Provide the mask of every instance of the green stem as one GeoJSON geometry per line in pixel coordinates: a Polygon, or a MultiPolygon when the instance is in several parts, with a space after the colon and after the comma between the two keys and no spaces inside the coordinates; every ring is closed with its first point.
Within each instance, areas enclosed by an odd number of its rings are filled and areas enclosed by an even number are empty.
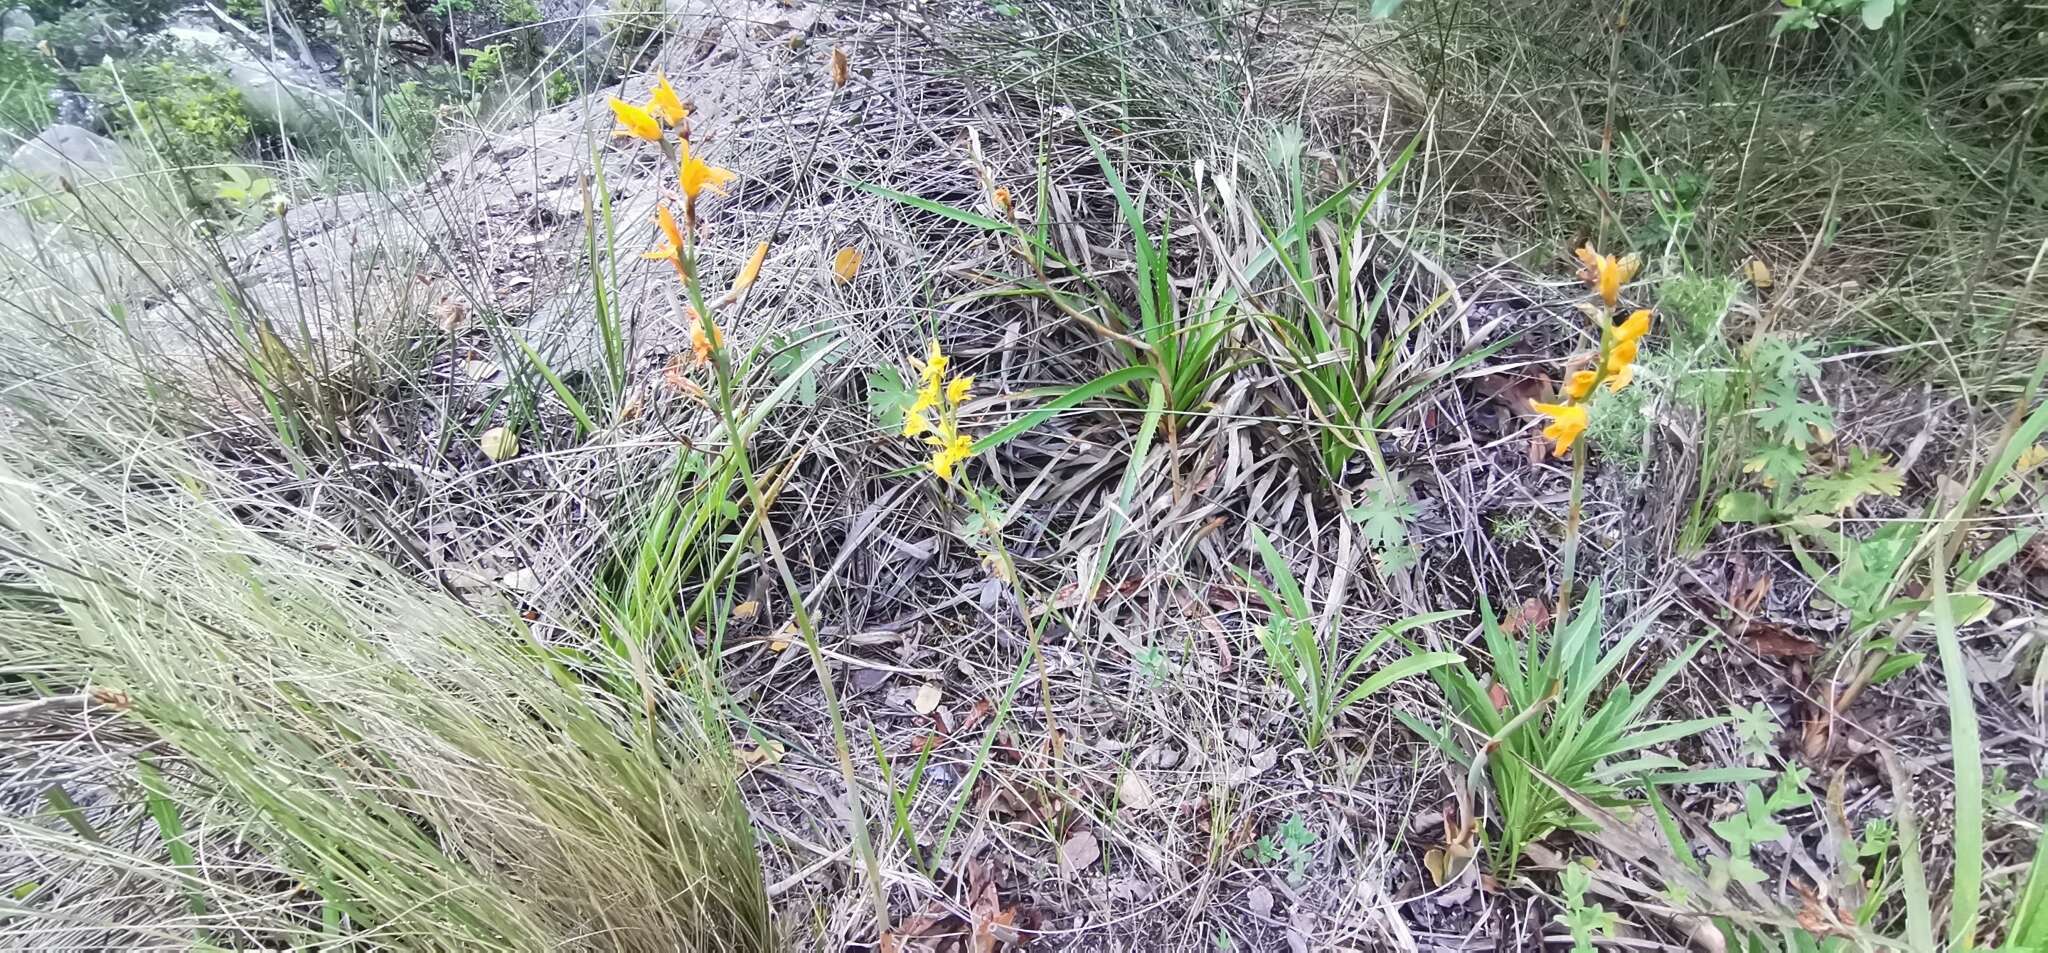
{"type": "Polygon", "coordinates": [[[697,277],[694,255],[694,228],[685,234],[688,246],[683,252],[686,293],[712,338],[712,363],[717,391],[719,416],[730,441],[750,502],[759,518],[761,538],[771,556],[791,600],[792,613],[813,668],[826,707],[839,767],[846,787],[847,813],[855,851],[861,859],[867,876],[879,935],[886,935],[892,927],[877,855],[870,838],[841,703],[818,637],[817,628],[767,514],[767,501],[751,464],[735,406],[732,369],[725,350],[724,332],[713,323],[697,277]]]}
{"type": "Polygon", "coordinates": [[[1565,534],[1562,551],[1562,564],[1558,598],[1554,616],[1560,626],[1568,619],[1574,581],[1581,524],[1586,454],[1586,447],[1580,447],[1574,453],[1565,534]]]}

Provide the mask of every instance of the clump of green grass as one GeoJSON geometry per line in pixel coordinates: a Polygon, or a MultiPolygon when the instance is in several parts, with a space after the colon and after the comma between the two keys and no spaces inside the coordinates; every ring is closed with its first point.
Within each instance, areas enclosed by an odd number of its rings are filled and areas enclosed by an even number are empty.
{"type": "Polygon", "coordinates": [[[1626,787],[1698,777],[1673,757],[1653,751],[1728,721],[1724,715],[1651,725],[1647,717],[1663,688],[1706,643],[1699,640],[1670,659],[1638,689],[1629,685],[1624,668],[1650,631],[1647,623],[1639,625],[1604,651],[1600,591],[1588,591],[1574,618],[1523,638],[1508,635],[1488,604],[1481,602],[1483,647],[1491,657],[1490,672],[1462,662],[1430,672],[1447,699],[1450,722],[1438,727],[1399,710],[1396,717],[1469,770],[1468,786],[1476,788],[1481,776],[1489,779],[1499,831],[1489,859],[1496,871],[1514,871],[1527,847],[1555,831],[1593,829],[1564,791],[1602,807],[1629,803],[1626,787]]]}
{"type": "MultiPolygon", "coordinates": [[[[95,697],[146,738],[147,762],[132,751],[101,760],[92,773],[42,775],[51,809],[0,819],[33,874],[11,884],[17,911],[0,929],[15,942],[122,946],[164,942],[190,946],[372,945],[424,949],[557,949],[602,936],[608,949],[771,949],[774,943],[764,886],[723,740],[710,737],[694,703],[613,654],[569,654],[546,646],[506,606],[482,613],[394,571],[301,510],[244,494],[234,483],[154,434],[103,423],[66,425],[28,409],[14,419],[0,459],[0,573],[0,652],[10,661],[4,703],[95,697]],[[113,838],[134,828],[134,802],[146,805],[145,835],[113,838]]],[[[9,743],[53,747],[69,740],[29,734],[9,743]]]]}
{"type": "Polygon", "coordinates": [[[1321,636],[1309,600],[1284,559],[1261,529],[1252,527],[1252,542],[1273,581],[1271,588],[1245,569],[1238,574],[1258,593],[1274,617],[1258,633],[1260,644],[1283,689],[1294,699],[1304,744],[1311,749],[1319,748],[1345,712],[1402,679],[1461,661],[1458,655],[1446,652],[1413,651],[1367,673],[1361,669],[1383,647],[1404,633],[1461,616],[1463,612],[1435,612],[1405,618],[1384,627],[1346,659],[1332,632],[1321,636]]]}

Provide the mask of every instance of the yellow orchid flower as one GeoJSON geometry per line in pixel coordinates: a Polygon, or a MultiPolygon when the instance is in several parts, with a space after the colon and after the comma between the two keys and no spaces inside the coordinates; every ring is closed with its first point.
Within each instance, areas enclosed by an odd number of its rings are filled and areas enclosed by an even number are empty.
{"type": "Polygon", "coordinates": [[[946,393],[947,402],[956,406],[965,402],[970,398],[974,378],[967,376],[959,376],[954,378],[948,383],[946,393]]]}
{"type": "Polygon", "coordinates": [[[1634,338],[1619,341],[1612,347],[1608,356],[1605,369],[1607,378],[1606,383],[1610,391],[1618,393],[1632,380],[1633,366],[1638,354],[1639,340],[1634,338]]]}
{"type": "Polygon", "coordinates": [[[690,114],[690,107],[681,100],[663,72],[658,71],[655,85],[650,94],[648,110],[668,126],[672,128],[680,126],[690,114]]]}
{"type": "Polygon", "coordinates": [[[1531,407],[1553,421],[1542,430],[1542,436],[1554,442],[1553,456],[1562,458],[1587,427],[1589,417],[1583,404],[1551,404],[1531,401],[1531,407]]]}
{"type": "Polygon", "coordinates": [[[663,141],[663,135],[659,121],[647,110],[612,96],[608,103],[620,123],[613,136],[633,136],[647,141],[659,143],[663,141]]]}
{"type": "Polygon", "coordinates": [[[924,413],[938,408],[939,396],[936,388],[921,388],[917,393],[911,406],[906,410],[903,437],[915,437],[932,428],[930,422],[924,413]]]}
{"type": "Polygon", "coordinates": [[[707,363],[720,343],[719,332],[715,326],[692,310],[689,332],[696,365],[700,367],[707,363]]]}
{"type": "Polygon", "coordinates": [[[657,221],[664,235],[663,244],[656,248],[642,254],[643,260],[668,261],[681,275],[684,271],[681,256],[683,238],[674,217],[666,206],[657,206],[657,221]]]}
{"type": "Polygon", "coordinates": [[[1618,342],[1631,342],[1639,340],[1646,336],[1650,328],[1652,317],[1651,310],[1637,310],[1615,329],[1615,336],[1618,342]]]}
{"type": "Polygon", "coordinates": [[[1597,381],[1598,375],[1596,371],[1590,370],[1583,370],[1571,374],[1563,390],[1563,394],[1568,400],[1573,402],[1582,401],[1591,393],[1597,381]]]}
{"type": "Polygon", "coordinates": [[[688,142],[684,141],[681,145],[678,161],[680,187],[686,197],[692,204],[707,187],[717,194],[724,195],[724,185],[736,178],[736,174],[729,170],[712,166],[695,156],[688,142]]]}
{"type": "Polygon", "coordinates": [[[945,480],[952,480],[958,464],[968,459],[973,455],[972,442],[969,438],[955,431],[928,438],[938,448],[927,465],[933,473],[945,480]]]}
{"type": "Polygon", "coordinates": [[[1601,256],[1590,243],[1576,250],[1575,254],[1582,265],[1580,278],[1595,289],[1610,309],[1618,304],[1619,289],[1634,277],[1640,267],[1640,257],[1632,254],[1619,259],[1612,256],[1601,256]]]}
{"type": "Polygon", "coordinates": [[[940,344],[935,338],[928,342],[927,356],[923,361],[912,361],[918,367],[922,388],[931,390],[936,395],[950,360],[943,352],[940,344]]]}

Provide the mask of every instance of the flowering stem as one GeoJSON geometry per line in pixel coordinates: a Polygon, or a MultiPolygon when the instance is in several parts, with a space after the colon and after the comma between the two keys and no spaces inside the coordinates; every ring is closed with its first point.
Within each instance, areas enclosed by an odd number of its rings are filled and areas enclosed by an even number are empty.
{"type": "Polygon", "coordinates": [[[722,331],[717,329],[701,290],[694,265],[694,215],[685,233],[686,245],[679,256],[686,292],[701,321],[705,322],[712,344],[711,361],[717,392],[719,417],[730,441],[750,502],[757,515],[762,538],[789,595],[794,620],[813,667],[827,711],[839,767],[846,789],[846,804],[854,849],[863,862],[876,918],[878,935],[886,935],[891,929],[887,900],[876,853],[871,841],[840,700],[817,633],[817,628],[767,514],[767,501],[751,464],[735,406],[733,378],[722,331]]]}
{"type": "Polygon", "coordinates": [[[1559,591],[1554,617],[1561,627],[1568,616],[1574,581],[1581,524],[1586,455],[1585,448],[1581,447],[1573,455],[1572,473],[1563,546],[1559,591]]]}

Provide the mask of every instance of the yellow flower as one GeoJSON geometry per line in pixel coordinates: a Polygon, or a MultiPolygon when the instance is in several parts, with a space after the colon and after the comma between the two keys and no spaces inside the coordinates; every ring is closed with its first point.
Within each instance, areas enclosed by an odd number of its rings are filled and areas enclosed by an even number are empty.
{"type": "Polygon", "coordinates": [[[967,401],[971,395],[971,390],[974,378],[966,376],[960,376],[952,379],[947,385],[946,396],[947,402],[957,406],[967,401]]]}
{"type": "Polygon", "coordinates": [[[932,427],[924,412],[938,408],[938,390],[934,387],[919,389],[913,403],[906,411],[903,437],[915,437],[932,427]]]}
{"type": "Polygon", "coordinates": [[[1542,430],[1542,436],[1554,442],[1553,456],[1562,458],[1587,427],[1588,417],[1586,408],[1580,404],[1550,404],[1531,401],[1531,407],[1553,421],[1542,430]]]}
{"type": "Polygon", "coordinates": [[[1570,401],[1583,401],[1591,392],[1597,380],[1598,374],[1592,370],[1583,370],[1571,374],[1563,391],[1563,395],[1570,401]]]}
{"type": "Polygon", "coordinates": [[[1640,267],[1640,258],[1634,254],[1618,259],[1612,256],[1600,256],[1590,243],[1576,250],[1576,256],[1583,266],[1580,272],[1580,278],[1595,289],[1603,301],[1611,308],[1617,306],[1619,289],[1634,277],[1640,267]]]}
{"type": "Polygon", "coordinates": [[[608,103],[621,125],[613,132],[614,136],[630,135],[651,142],[663,142],[663,136],[660,123],[649,111],[613,96],[608,103]]]}
{"type": "Polygon", "coordinates": [[[949,431],[928,439],[937,449],[927,464],[934,474],[949,481],[953,478],[956,466],[973,456],[972,440],[956,431],[949,431]]]}
{"type": "Polygon", "coordinates": [[[664,73],[658,71],[656,83],[650,94],[648,110],[670,127],[678,127],[686,120],[690,112],[690,107],[680,99],[664,73]]]}
{"type": "Polygon", "coordinates": [[[1639,340],[1634,338],[1622,340],[1611,348],[1606,364],[1607,385],[1611,392],[1620,392],[1632,379],[1632,367],[1638,354],[1639,340]]]}
{"type": "Polygon", "coordinates": [[[1605,383],[1611,393],[1618,393],[1632,381],[1633,373],[1633,364],[1623,366],[1611,371],[1605,383]]]}
{"type": "Polygon", "coordinates": [[[927,356],[923,362],[914,361],[920,373],[921,387],[931,391],[936,395],[950,360],[943,352],[940,344],[935,338],[928,342],[927,356]]]}
{"type": "Polygon", "coordinates": [[[689,330],[692,348],[697,366],[702,366],[707,363],[720,342],[718,329],[707,320],[698,315],[692,310],[689,330]]]}
{"type": "Polygon", "coordinates": [[[1616,328],[1615,335],[1618,342],[1633,342],[1642,339],[1649,331],[1653,312],[1646,310],[1637,310],[1616,328]]]}
{"type": "Polygon", "coordinates": [[[675,267],[680,275],[683,271],[681,255],[683,239],[675,219],[666,206],[657,206],[657,221],[664,235],[663,245],[644,253],[640,256],[646,260],[668,261],[675,267]]]}
{"type": "Polygon", "coordinates": [[[681,146],[678,162],[679,166],[679,182],[682,192],[692,204],[706,187],[717,193],[723,195],[725,184],[736,178],[736,174],[729,170],[712,166],[695,156],[688,142],[684,141],[681,146]]]}

